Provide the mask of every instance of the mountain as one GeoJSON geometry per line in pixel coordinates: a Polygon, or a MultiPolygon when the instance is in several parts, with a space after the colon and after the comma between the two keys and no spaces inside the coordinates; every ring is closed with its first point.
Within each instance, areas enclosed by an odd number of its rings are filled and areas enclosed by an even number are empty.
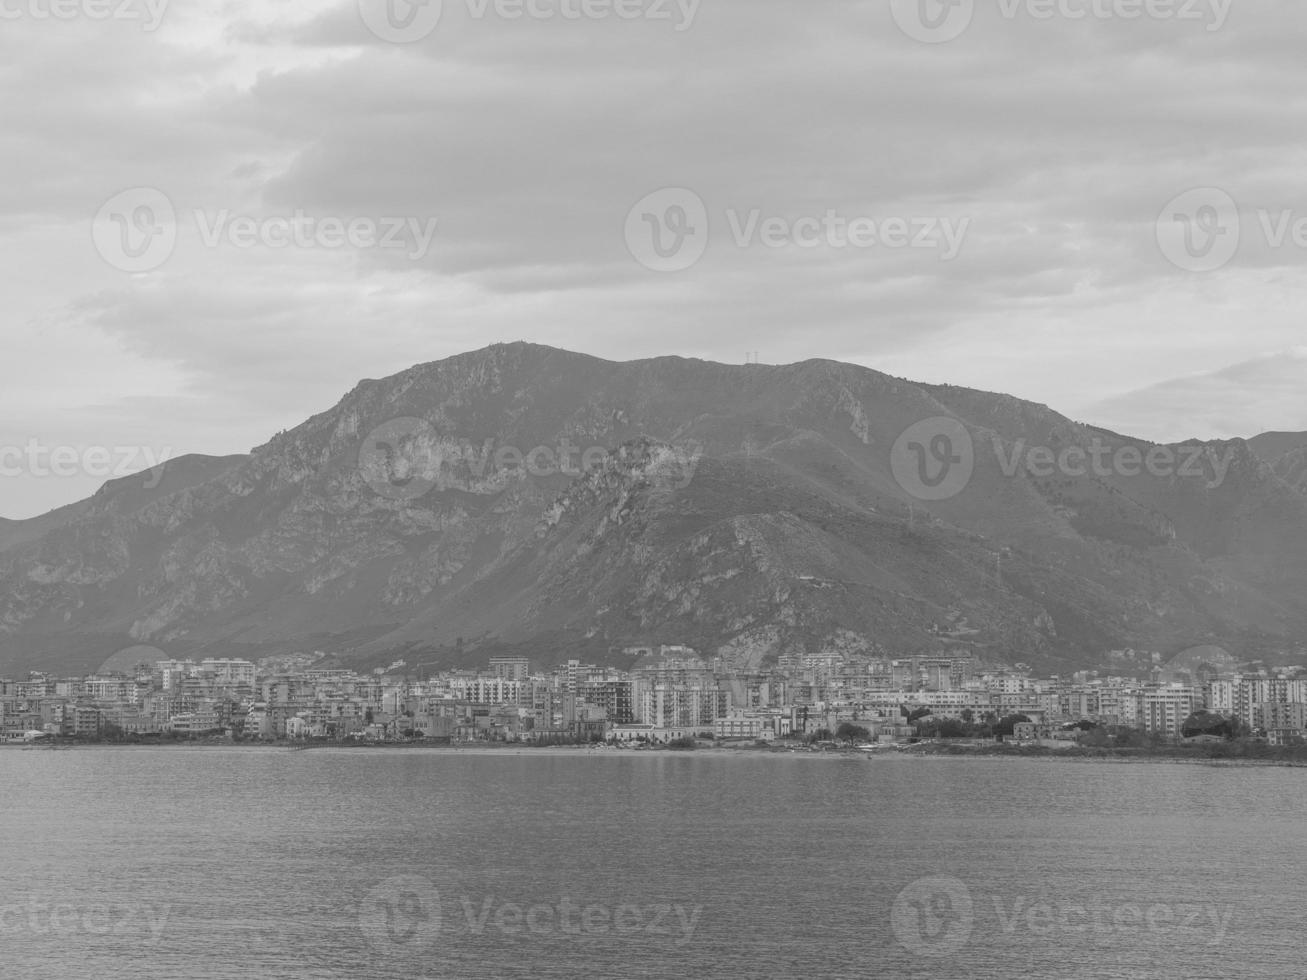
{"type": "Polygon", "coordinates": [[[34,518],[22,521],[0,520],[0,551],[37,540],[50,531],[73,524],[91,515],[109,512],[124,514],[134,513],[155,500],[205,482],[247,459],[244,455],[213,457],[193,454],[176,458],[147,471],[109,481],[91,498],[55,510],[34,518]]]}
{"type": "Polygon", "coordinates": [[[1071,421],[1043,406],[988,392],[915,383],[825,359],[786,365],[728,365],[671,357],[620,363],[521,342],[490,347],[359,384],[335,406],[241,457],[187,457],[106,485],[92,498],[36,519],[0,524],[0,677],[34,667],[90,671],[123,647],[147,643],[174,655],[260,656],[321,648],[357,665],[472,663],[502,652],[612,660],[611,650],[648,643],[684,643],[754,666],[785,652],[836,648],[901,653],[959,648],[1059,671],[1099,664],[1107,650],[1128,647],[1170,651],[1210,642],[1248,658],[1298,649],[1307,636],[1307,494],[1247,441],[1160,446],[1071,421]]]}
{"type": "Polygon", "coordinates": [[[1307,448],[1307,433],[1281,432],[1266,432],[1249,440],[1250,447],[1258,456],[1271,463],[1295,451],[1307,448]]]}
{"type": "Polygon", "coordinates": [[[1303,492],[1307,492],[1307,433],[1274,432],[1261,435],[1249,440],[1250,447],[1259,457],[1267,462],[1281,479],[1303,492]]]}

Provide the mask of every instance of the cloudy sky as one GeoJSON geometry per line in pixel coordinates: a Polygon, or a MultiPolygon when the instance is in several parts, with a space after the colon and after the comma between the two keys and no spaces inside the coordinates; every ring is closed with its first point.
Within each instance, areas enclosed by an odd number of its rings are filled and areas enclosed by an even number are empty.
{"type": "Polygon", "coordinates": [[[0,415],[0,516],[26,517],[94,491],[99,472],[49,477],[30,449],[108,447],[118,468],[127,455],[242,452],[332,404],[359,380],[502,340],[526,339],[619,359],[674,353],[732,362],[839,358],[911,378],[1013,392],[1080,419],[1160,440],[1307,428],[1307,180],[1307,67],[1301,58],[1307,5],[1292,0],[768,0],[196,0],[0,0],[0,168],[0,258],[8,371],[0,415]]]}

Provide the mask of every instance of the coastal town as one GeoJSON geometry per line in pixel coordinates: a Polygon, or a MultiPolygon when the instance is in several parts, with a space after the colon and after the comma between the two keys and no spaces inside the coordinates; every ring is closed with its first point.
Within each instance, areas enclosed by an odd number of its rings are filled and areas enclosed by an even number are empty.
{"type": "Polygon", "coordinates": [[[615,746],[669,746],[710,738],[719,744],[846,741],[866,748],[948,739],[1005,740],[1056,747],[1142,735],[1156,743],[1244,735],[1274,745],[1301,745],[1307,735],[1307,667],[1237,669],[1229,658],[1172,657],[1129,650],[1113,652],[1122,673],[1081,672],[1037,678],[1027,664],[990,664],[970,652],[892,657],[840,652],[780,656],[775,666],[748,671],[720,656],[706,658],[687,646],[663,646],[623,649],[627,670],[570,660],[543,669],[525,656],[492,657],[484,668],[428,672],[401,661],[366,672],[350,669],[323,652],[250,660],[230,658],[144,660],[129,669],[108,669],[80,678],[33,672],[23,679],[0,679],[0,741],[7,744],[203,739],[248,742],[609,744],[615,746]]]}

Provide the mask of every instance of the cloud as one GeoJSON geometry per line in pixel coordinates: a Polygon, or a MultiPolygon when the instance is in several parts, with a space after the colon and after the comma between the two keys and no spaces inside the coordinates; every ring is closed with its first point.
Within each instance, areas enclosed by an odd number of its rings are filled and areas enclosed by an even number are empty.
{"type": "Polygon", "coordinates": [[[1136,428],[1144,425],[1172,442],[1195,436],[1233,438],[1264,431],[1307,431],[1307,409],[1301,393],[1307,389],[1307,347],[1297,347],[1250,359],[1214,372],[1175,378],[1102,401],[1093,407],[1094,418],[1113,428],[1129,420],[1136,428]]]}
{"type": "MultiPolygon", "coordinates": [[[[903,376],[1003,390],[1145,437],[1255,433],[1295,418],[1280,382],[1227,367],[1298,344],[1304,310],[1303,249],[1259,235],[1258,213],[1305,215],[1301,37],[1307,11],[1288,2],[1249,0],[1227,10],[1228,22],[1035,16],[1033,6],[979,4],[971,27],[949,44],[919,44],[898,27],[885,0],[818,4],[803,0],[713,0],[697,6],[692,21],[503,17],[497,3],[446,0],[440,25],[416,44],[387,44],[368,29],[355,1],[203,0],[170,4],[156,32],[137,23],[16,19],[0,35],[7,98],[0,106],[0,270],[7,300],[4,329],[32,371],[0,399],[16,436],[39,429],[105,440],[115,433],[208,452],[239,451],[331,404],[358,380],[502,339],[529,339],[619,359],[673,353],[732,361],[844,357],[903,376]],[[1226,268],[1198,275],[1172,265],[1156,244],[1161,209],[1185,189],[1219,186],[1240,204],[1244,242],[1226,268]],[[97,254],[90,223],[106,200],[130,187],[156,187],[176,206],[178,243],[164,265],[132,277],[97,254]],[[693,190],[708,210],[708,245],[701,262],[678,274],[654,273],[634,260],[623,233],[630,208],[666,186],[693,190]],[[301,215],[308,220],[436,222],[424,250],[206,244],[202,232],[220,219],[262,226],[301,215]],[[823,220],[967,223],[960,254],[946,262],[935,249],[735,241],[731,222],[823,220]]],[[[0,514],[26,513],[67,498],[68,486],[36,493],[0,484],[0,514]]],[[[562,11],[565,0],[539,0],[534,9],[562,11]]]]}

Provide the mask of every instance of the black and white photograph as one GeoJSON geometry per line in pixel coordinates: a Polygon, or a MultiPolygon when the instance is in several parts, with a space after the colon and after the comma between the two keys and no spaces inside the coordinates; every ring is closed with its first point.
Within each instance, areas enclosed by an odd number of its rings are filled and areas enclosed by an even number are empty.
{"type": "Polygon", "coordinates": [[[0,0],[0,327],[7,370],[0,396],[0,980],[1159,980],[1306,977],[1307,640],[1307,5],[1289,0],[0,0]]]}

